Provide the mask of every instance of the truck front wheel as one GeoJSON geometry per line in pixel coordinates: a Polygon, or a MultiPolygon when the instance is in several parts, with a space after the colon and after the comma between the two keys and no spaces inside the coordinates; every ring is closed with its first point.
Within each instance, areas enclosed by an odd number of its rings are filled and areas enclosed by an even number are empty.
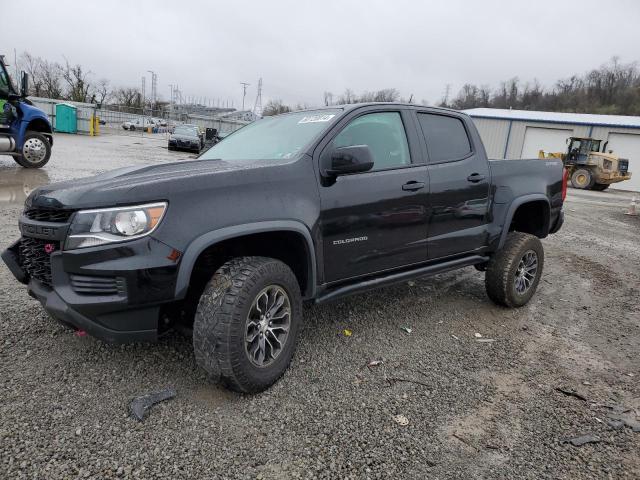
{"type": "Polygon", "coordinates": [[[255,393],[266,389],[280,378],[289,365],[294,353],[300,324],[302,319],[302,302],[299,286],[295,275],[287,265],[275,259],[263,257],[241,257],[230,260],[217,270],[201,296],[196,312],[193,330],[193,342],[196,361],[210,376],[213,380],[233,390],[246,393],[255,393]]]}
{"type": "Polygon", "coordinates": [[[587,169],[580,168],[574,171],[571,177],[571,183],[574,188],[579,189],[591,189],[595,182],[592,173],[587,169]]]}
{"type": "Polygon", "coordinates": [[[533,235],[519,232],[510,232],[503,248],[494,255],[488,263],[485,278],[485,285],[487,293],[491,300],[497,304],[512,308],[524,306],[531,299],[537,288],[542,273],[544,261],[544,250],[539,238],[533,235]]]}
{"type": "Polygon", "coordinates": [[[39,168],[43,166],[49,161],[51,154],[51,147],[46,137],[41,133],[32,131],[28,131],[24,140],[21,152],[21,156],[15,158],[17,163],[26,168],[39,168]]]}

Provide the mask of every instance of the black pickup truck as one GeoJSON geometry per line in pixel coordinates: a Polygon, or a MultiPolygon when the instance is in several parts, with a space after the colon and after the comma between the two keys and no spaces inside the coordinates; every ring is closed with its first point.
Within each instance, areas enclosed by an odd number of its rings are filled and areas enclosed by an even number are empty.
{"type": "Polygon", "coordinates": [[[562,226],[566,180],[561,160],[489,160],[471,118],[452,110],[386,103],[365,104],[297,112],[258,120],[225,138],[194,161],[121,169],[94,177],[39,187],[28,197],[19,224],[22,237],[1,255],[18,280],[28,285],[28,290],[56,320],[109,342],[152,341],[175,326],[191,328],[196,361],[217,381],[241,392],[258,392],[268,387],[282,375],[292,359],[302,318],[302,301],[319,303],[396,282],[468,266],[484,271],[489,299],[508,308],[525,305],[535,292],[543,267],[543,250],[540,240],[562,226]]]}

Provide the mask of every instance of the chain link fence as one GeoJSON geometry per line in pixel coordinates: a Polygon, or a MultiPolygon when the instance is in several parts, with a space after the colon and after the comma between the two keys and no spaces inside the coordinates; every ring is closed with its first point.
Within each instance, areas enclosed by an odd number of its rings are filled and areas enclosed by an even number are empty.
{"type": "Polygon", "coordinates": [[[99,134],[106,135],[121,135],[152,136],[156,138],[168,137],[173,131],[176,126],[183,124],[195,124],[204,131],[208,128],[216,129],[219,134],[224,136],[244,126],[251,122],[198,114],[184,113],[184,107],[182,112],[178,113],[167,110],[157,110],[153,112],[148,109],[107,105],[100,108],[95,104],[74,102],[36,97],[29,97],[30,101],[47,114],[55,131],[56,125],[56,105],[63,103],[75,106],[77,114],[77,132],[83,134],[89,134],[91,130],[90,125],[94,116],[99,119],[99,134]]]}

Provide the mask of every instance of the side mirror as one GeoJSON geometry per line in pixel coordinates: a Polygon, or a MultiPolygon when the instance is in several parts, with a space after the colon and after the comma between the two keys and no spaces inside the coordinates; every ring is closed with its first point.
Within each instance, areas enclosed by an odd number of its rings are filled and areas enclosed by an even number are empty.
{"type": "Polygon", "coordinates": [[[354,146],[349,146],[336,148],[331,155],[331,165],[326,171],[327,175],[335,176],[347,174],[364,172],[370,170],[374,164],[373,156],[370,148],[366,145],[356,145],[354,146]]]}
{"type": "Polygon", "coordinates": [[[28,73],[24,72],[21,72],[21,81],[20,94],[23,98],[28,96],[29,86],[29,77],[28,73]]]}

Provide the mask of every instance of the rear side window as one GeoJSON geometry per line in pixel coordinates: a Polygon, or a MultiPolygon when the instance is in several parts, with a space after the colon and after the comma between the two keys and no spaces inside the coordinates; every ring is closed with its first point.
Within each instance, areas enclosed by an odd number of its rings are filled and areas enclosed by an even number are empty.
{"type": "Polygon", "coordinates": [[[456,160],[466,157],[471,151],[471,145],[465,128],[461,120],[454,117],[434,114],[418,113],[418,119],[425,137],[429,153],[430,162],[439,162],[456,160]]]}

